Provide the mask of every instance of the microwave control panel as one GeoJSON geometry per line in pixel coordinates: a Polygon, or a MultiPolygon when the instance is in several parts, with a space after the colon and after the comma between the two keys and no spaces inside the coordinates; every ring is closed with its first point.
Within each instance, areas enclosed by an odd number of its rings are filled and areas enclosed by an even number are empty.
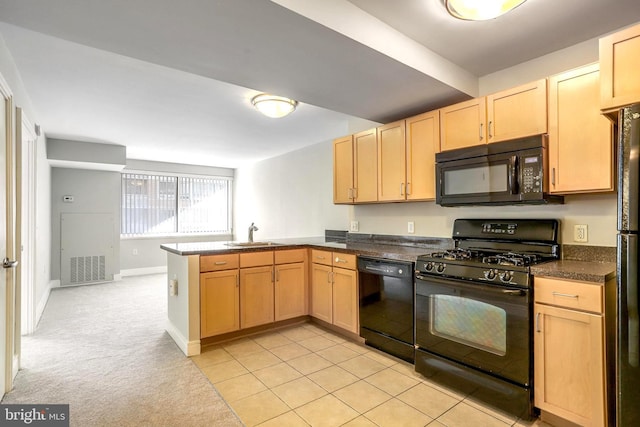
{"type": "Polygon", "coordinates": [[[521,194],[539,193],[543,193],[543,163],[540,155],[531,155],[521,157],[521,173],[522,177],[521,182],[521,194]]]}

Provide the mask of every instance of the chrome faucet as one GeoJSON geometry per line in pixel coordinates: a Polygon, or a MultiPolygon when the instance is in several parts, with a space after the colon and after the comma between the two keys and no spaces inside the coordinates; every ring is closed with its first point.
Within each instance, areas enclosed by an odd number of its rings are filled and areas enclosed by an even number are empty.
{"type": "Polygon", "coordinates": [[[253,232],[259,230],[257,226],[256,227],[252,221],[250,228],[249,226],[248,235],[248,240],[249,242],[253,242],[253,232]]]}

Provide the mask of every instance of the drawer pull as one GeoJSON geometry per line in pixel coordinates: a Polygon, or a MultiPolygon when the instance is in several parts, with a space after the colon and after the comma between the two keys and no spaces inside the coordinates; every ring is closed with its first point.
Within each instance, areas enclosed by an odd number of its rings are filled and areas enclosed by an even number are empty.
{"type": "Polygon", "coordinates": [[[218,261],[213,264],[217,265],[225,265],[228,263],[225,261],[218,261]]]}
{"type": "Polygon", "coordinates": [[[319,256],[319,255],[315,257],[318,259],[324,260],[326,258],[323,256],[319,256]]]}
{"type": "Polygon", "coordinates": [[[539,312],[536,313],[535,323],[536,327],[535,325],[536,332],[541,332],[540,325],[540,317],[541,313],[539,312]]]}
{"type": "Polygon", "coordinates": [[[339,258],[340,257],[336,257],[335,260],[336,263],[347,263],[347,260],[339,258]]]}
{"type": "Polygon", "coordinates": [[[578,299],[579,297],[579,295],[573,294],[560,293],[560,292],[553,291],[552,294],[553,296],[570,298],[574,299],[578,299]]]}

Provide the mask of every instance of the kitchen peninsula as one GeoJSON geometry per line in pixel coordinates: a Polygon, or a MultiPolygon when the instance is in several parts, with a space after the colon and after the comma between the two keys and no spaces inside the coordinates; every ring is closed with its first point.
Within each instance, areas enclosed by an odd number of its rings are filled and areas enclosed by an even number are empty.
{"type": "MultiPolygon", "coordinates": [[[[276,267],[281,263],[276,259],[292,251],[302,251],[304,255],[303,261],[305,314],[288,321],[299,321],[308,319],[310,304],[309,279],[311,267],[311,254],[314,250],[322,253],[350,255],[364,255],[382,258],[415,261],[418,256],[451,246],[451,240],[446,238],[435,238],[356,234],[350,233],[346,242],[327,241],[324,237],[277,239],[270,240],[261,245],[257,242],[253,245],[238,246],[231,242],[198,242],[162,244],[161,248],[167,252],[168,276],[167,274],[168,314],[167,331],[185,355],[192,356],[200,353],[202,343],[201,326],[201,273],[217,269],[202,266],[204,261],[214,256],[229,256],[233,259],[261,253],[270,253],[274,256],[269,264],[276,267]]],[[[545,275],[594,281],[594,277],[604,282],[612,277],[615,271],[615,266],[608,257],[602,258],[597,254],[590,253],[589,260],[606,262],[562,261],[544,264],[545,275]]],[[[233,276],[231,287],[237,290],[240,278],[238,270],[249,266],[241,265],[238,260],[235,265],[227,264],[228,270],[219,270],[213,274],[221,275],[220,271],[234,270],[238,276],[233,276]]],[[[275,322],[261,328],[266,329],[279,323],[275,322]]]]}

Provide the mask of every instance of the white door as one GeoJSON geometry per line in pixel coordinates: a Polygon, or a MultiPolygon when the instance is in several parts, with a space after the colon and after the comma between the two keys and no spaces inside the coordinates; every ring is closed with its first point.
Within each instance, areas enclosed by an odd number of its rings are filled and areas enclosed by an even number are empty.
{"type": "Polygon", "coordinates": [[[0,269],[0,391],[2,396],[11,389],[13,380],[13,344],[15,295],[13,291],[15,268],[10,268],[14,259],[14,237],[13,218],[15,214],[13,192],[14,175],[12,157],[13,159],[12,133],[12,97],[7,85],[0,74],[0,257],[2,265],[0,269]]]}

